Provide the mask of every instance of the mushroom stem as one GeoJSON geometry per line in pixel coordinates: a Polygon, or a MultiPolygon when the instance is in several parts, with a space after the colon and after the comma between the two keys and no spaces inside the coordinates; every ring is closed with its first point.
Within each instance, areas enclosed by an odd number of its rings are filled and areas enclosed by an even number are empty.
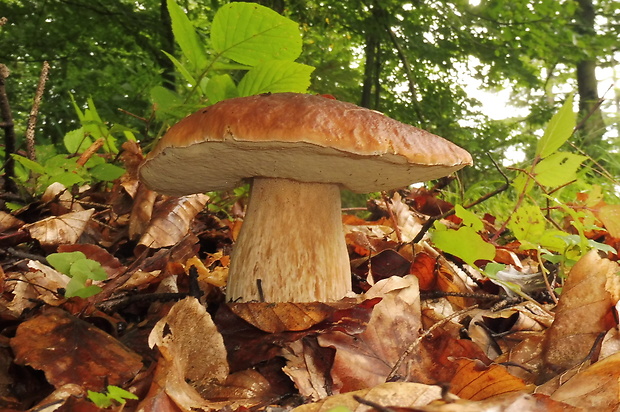
{"type": "Polygon", "coordinates": [[[339,187],[333,184],[305,183],[287,179],[269,178],[254,178],[245,219],[231,257],[227,290],[227,299],[233,301],[259,301],[263,299],[267,302],[307,302],[340,300],[351,288],[351,274],[341,215],[341,204],[339,187]]]}

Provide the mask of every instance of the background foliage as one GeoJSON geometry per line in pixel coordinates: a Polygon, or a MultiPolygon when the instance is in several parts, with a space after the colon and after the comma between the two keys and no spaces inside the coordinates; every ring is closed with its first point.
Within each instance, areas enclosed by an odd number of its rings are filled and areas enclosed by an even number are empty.
{"type": "MultiPolygon", "coordinates": [[[[477,160],[477,168],[464,171],[463,178],[470,183],[500,179],[486,153],[490,153],[501,164],[514,147],[526,151],[533,159],[536,142],[549,118],[571,93],[577,93],[580,129],[574,140],[577,150],[582,149],[615,177],[620,169],[617,153],[617,113],[609,100],[599,111],[597,85],[594,69],[616,66],[620,12],[618,3],[610,0],[540,1],[445,1],[353,0],[343,1],[289,0],[266,0],[261,3],[299,23],[303,33],[303,53],[294,52],[289,61],[314,67],[310,92],[327,93],[386,113],[402,121],[426,128],[467,148],[477,160]],[[467,83],[475,80],[490,91],[510,88],[514,106],[526,108],[524,114],[496,121],[486,116],[478,100],[464,91],[467,83]]],[[[227,1],[182,1],[178,4],[164,1],[9,0],[0,13],[9,20],[0,30],[0,61],[12,70],[7,86],[20,137],[23,133],[42,61],[51,62],[50,78],[41,110],[37,139],[40,144],[60,145],[66,133],[79,127],[72,96],[84,110],[89,97],[97,106],[97,112],[107,125],[122,125],[130,128],[137,138],[148,143],[160,134],[167,124],[216,98],[203,81],[205,63],[209,65],[211,85],[234,94],[228,86],[241,80],[252,61],[237,61],[223,51],[213,33],[219,23],[211,23],[215,14],[227,1]],[[175,27],[171,20],[171,12],[188,21],[175,27]],[[200,53],[192,56],[187,47],[194,42],[200,53]]]]}

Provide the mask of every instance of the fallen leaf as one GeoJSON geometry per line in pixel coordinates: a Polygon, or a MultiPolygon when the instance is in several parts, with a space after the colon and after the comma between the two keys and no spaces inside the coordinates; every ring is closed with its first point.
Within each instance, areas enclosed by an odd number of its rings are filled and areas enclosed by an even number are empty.
{"type": "Polygon", "coordinates": [[[18,228],[24,225],[24,222],[10,214],[4,211],[0,211],[0,233],[6,232],[6,231],[18,228]]]}
{"type": "Polygon", "coordinates": [[[388,406],[397,406],[403,408],[418,408],[428,404],[433,401],[441,398],[441,387],[417,383],[403,382],[391,382],[389,383],[383,383],[374,387],[328,397],[319,402],[303,405],[293,409],[293,412],[327,412],[334,408],[339,407],[352,412],[363,412],[375,410],[372,407],[359,402],[353,397],[358,397],[376,404],[388,406]]]}
{"type": "Polygon", "coordinates": [[[307,329],[321,322],[329,317],[337,310],[349,308],[354,306],[359,302],[352,300],[344,302],[324,303],[320,302],[302,303],[269,303],[259,302],[237,303],[230,303],[229,306],[232,312],[252,325],[263,331],[271,333],[277,333],[285,331],[299,331],[307,329]]]}
{"type": "MultiPolygon", "coordinates": [[[[161,355],[156,368],[152,386],[146,399],[155,396],[165,403],[168,396],[181,410],[201,409],[210,410],[209,401],[200,396],[199,389],[210,385],[224,383],[229,373],[229,369],[223,339],[205,308],[195,298],[189,297],[176,303],[165,317],[158,321],[149,337],[149,346],[157,346],[161,355]]],[[[140,407],[145,411],[148,403],[143,403],[140,407]]]]}
{"type": "Polygon", "coordinates": [[[286,365],[283,369],[286,374],[290,376],[299,392],[303,396],[312,401],[317,401],[327,397],[331,392],[331,379],[329,376],[329,369],[333,360],[333,351],[327,348],[323,348],[319,346],[316,338],[309,338],[307,337],[290,343],[283,349],[282,354],[286,360],[286,365]]]}
{"type": "Polygon", "coordinates": [[[450,383],[450,392],[464,399],[477,400],[485,399],[510,392],[523,391],[526,387],[525,383],[520,379],[512,375],[501,365],[493,364],[488,366],[478,360],[466,359],[457,359],[458,369],[450,383]]]}
{"type": "Polygon", "coordinates": [[[31,237],[39,241],[42,246],[55,246],[61,244],[74,244],[78,242],[95,210],[92,209],[81,211],[68,213],[58,217],[50,217],[31,224],[25,225],[24,229],[28,231],[31,237]]]}
{"type": "MultiPolygon", "coordinates": [[[[334,348],[336,352],[331,374],[334,382],[334,393],[347,392],[372,387],[384,382],[409,345],[418,338],[421,325],[420,303],[417,277],[409,275],[403,278],[393,277],[379,282],[365,295],[369,297],[382,297],[381,301],[374,307],[371,318],[366,329],[362,333],[356,334],[333,331],[319,335],[318,339],[321,346],[334,348]]],[[[416,354],[412,355],[401,366],[397,373],[404,379],[419,371],[415,367],[416,354]]]]}
{"type": "Polygon", "coordinates": [[[552,400],[560,401],[570,405],[588,410],[594,410],[617,411],[620,406],[620,353],[617,353],[593,364],[584,370],[575,375],[557,389],[551,396],[552,400]]]}
{"type": "Polygon", "coordinates": [[[615,238],[620,238],[620,205],[605,205],[600,208],[597,215],[599,219],[603,224],[611,236],[615,238]]]}
{"type": "Polygon", "coordinates": [[[171,198],[156,208],[148,228],[141,238],[139,244],[150,248],[157,249],[174,245],[182,239],[189,231],[191,222],[194,218],[205,206],[209,198],[206,194],[196,194],[175,198],[171,198]]]}
{"type": "Polygon", "coordinates": [[[56,291],[61,288],[65,288],[70,280],[68,276],[61,273],[50,267],[45,265],[38,261],[31,260],[27,262],[28,271],[5,274],[3,287],[7,293],[3,296],[0,296],[0,301],[4,307],[10,311],[14,316],[20,316],[25,309],[33,308],[37,305],[37,301],[42,301],[53,306],[59,306],[67,300],[56,291]],[[13,297],[9,300],[5,299],[9,292],[13,297]]]}
{"type": "Polygon", "coordinates": [[[42,314],[20,324],[14,338],[10,341],[15,357],[15,363],[29,366],[44,371],[48,382],[57,387],[71,383],[77,384],[89,390],[101,391],[108,385],[122,386],[136,375],[142,367],[141,357],[131,351],[110,335],[84,321],[77,318],[60,309],[52,308],[42,314]]]}
{"type": "Polygon", "coordinates": [[[599,335],[614,326],[613,318],[611,312],[614,303],[606,287],[609,277],[614,277],[619,270],[618,264],[607,259],[602,259],[594,249],[582,257],[572,268],[565,283],[556,311],[554,322],[547,331],[543,347],[544,369],[538,383],[545,382],[555,375],[569,369],[586,359],[599,335]]]}
{"type": "Polygon", "coordinates": [[[141,184],[137,187],[135,194],[129,221],[129,238],[134,239],[138,238],[144,234],[148,227],[151,220],[154,205],[157,197],[157,193],[148,189],[145,185],[141,184]]]}

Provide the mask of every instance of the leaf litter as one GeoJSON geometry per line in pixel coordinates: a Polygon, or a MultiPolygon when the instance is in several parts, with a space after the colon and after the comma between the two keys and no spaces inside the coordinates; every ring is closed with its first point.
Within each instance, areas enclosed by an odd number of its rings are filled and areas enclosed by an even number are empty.
{"type": "MultiPolygon", "coordinates": [[[[419,189],[392,193],[372,205],[372,218],[343,216],[353,272],[354,292],[339,302],[278,303],[225,303],[224,293],[229,257],[241,220],[233,218],[204,194],[172,199],[159,196],[137,182],[136,169],[142,157],[136,144],[127,144],[121,157],[128,171],[110,187],[69,189],[54,183],[40,201],[14,213],[0,213],[0,245],[3,256],[0,304],[0,409],[9,411],[64,410],[175,411],[218,410],[239,411],[281,408],[300,411],[359,410],[461,411],[510,410],[616,410],[620,405],[618,394],[620,339],[617,310],[620,295],[618,255],[608,250],[584,253],[560,276],[553,265],[542,266],[532,251],[520,248],[519,240],[497,244],[490,240],[495,227],[490,215],[481,220],[463,210],[439,221],[437,243],[426,234],[418,244],[411,244],[430,216],[442,215],[453,207],[431,191],[419,189]],[[80,253],[107,274],[106,280],[87,280],[86,286],[96,283],[103,291],[86,298],[65,296],[70,277],[54,269],[45,259],[50,253],[80,253]],[[87,391],[105,392],[111,384],[138,396],[104,410],[88,400],[87,391]],[[453,235],[465,227],[468,238],[485,244],[483,256],[472,250],[463,259],[449,253],[463,239],[453,235]],[[555,287],[563,287],[556,306],[551,295],[555,287]],[[504,265],[494,272],[488,270],[490,264],[504,265]]],[[[581,194],[576,201],[588,205],[600,227],[588,234],[610,246],[618,245],[617,207],[581,194]]]]}

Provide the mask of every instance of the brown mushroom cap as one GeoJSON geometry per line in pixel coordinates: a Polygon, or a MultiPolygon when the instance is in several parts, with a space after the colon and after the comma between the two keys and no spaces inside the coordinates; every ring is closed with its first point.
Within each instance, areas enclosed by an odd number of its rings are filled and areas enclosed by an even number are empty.
{"type": "Polygon", "coordinates": [[[356,192],[364,193],[407,186],[412,183],[439,178],[473,163],[467,151],[436,135],[392,119],[380,113],[348,103],[313,95],[290,93],[279,93],[229,99],[200,110],[171,127],[140,168],[141,179],[152,189],[164,194],[179,195],[235,188],[245,179],[255,177],[284,178],[302,182],[333,183],[356,192]]]}

